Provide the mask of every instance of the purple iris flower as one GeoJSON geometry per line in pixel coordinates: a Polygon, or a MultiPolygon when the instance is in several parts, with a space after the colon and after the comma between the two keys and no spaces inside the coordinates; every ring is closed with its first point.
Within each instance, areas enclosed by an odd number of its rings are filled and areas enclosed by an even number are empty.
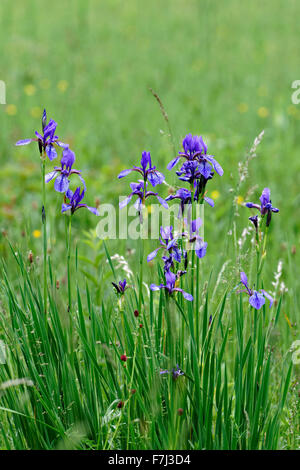
{"type": "Polygon", "coordinates": [[[137,199],[134,205],[140,214],[141,213],[142,207],[145,201],[148,197],[152,196],[156,197],[158,201],[164,208],[168,209],[168,205],[166,201],[157,195],[159,194],[152,191],[147,191],[148,183],[140,179],[137,183],[130,183],[130,188],[131,186],[132,191],[127,198],[120,202],[119,205],[120,209],[124,208],[131,200],[133,196],[137,196],[137,199]]]}
{"type": "Polygon", "coordinates": [[[127,283],[126,279],[122,280],[124,281],[119,281],[119,283],[117,284],[113,282],[112,283],[113,287],[116,289],[116,293],[122,295],[124,294],[128,286],[126,285],[127,283]]]}
{"type": "Polygon", "coordinates": [[[191,204],[191,191],[190,191],[185,188],[179,188],[174,195],[169,195],[166,199],[166,201],[174,200],[175,199],[179,199],[180,201],[180,209],[181,209],[180,213],[179,217],[180,216],[184,213],[184,209],[186,204],[191,204]]]}
{"type": "Polygon", "coordinates": [[[119,179],[124,177],[133,171],[137,171],[142,175],[144,182],[149,181],[153,187],[159,184],[163,183],[165,178],[163,174],[157,171],[155,166],[152,166],[151,157],[150,152],[142,151],[141,166],[139,167],[134,167],[130,169],[124,170],[118,175],[119,179]]]}
{"type": "Polygon", "coordinates": [[[201,224],[202,226],[202,221],[200,217],[192,221],[188,221],[187,219],[184,219],[185,223],[189,228],[189,233],[184,233],[184,236],[188,238],[189,243],[194,244],[195,244],[195,252],[197,256],[200,260],[202,258],[206,255],[207,247],[207,242],[204,242],[203,238],[199,236],[199,231],[201,224]]]}
{"type": "Polygon", "coordinates": [[[161,289],[166,289],[170,296],[171,295],[175,292],[181,292],[183,296],[186,300],[193,301],[193,296],[190,294],[184,291],[180,288],[176,287],[176,282],[179,278],[181,274],[184,274],[181,272],[177,273],[177,275],[170,271],[166,271],[165,276],[166,284],[161,284],[158,286],[154,284],[150,284],[150,289],[153,291],[157,291],[161,289]]]}
{"type": "MultiPolygon", "coordinates": [[[[215,159],[212,155],[207,155],[207,147],[203,140],[202,136],[193,136],[189,133],[183,140],[182,144],[185,152],[179,152],[179,155],[168,164],[167,169],[171,170],[178,162],[181,158],[185,158],[188,162],[194,161],[198,161],[198,171],[205,177],[209,176],[209,171],[211,171],[211,164],[215,170],[221,177],[223,174],[223,170],[219,163],[215,159]]],[[[192,168],[187,166],[181,169],[181,171],[189,170],[191,172],[192,168]]]]}
{"type": "Polygon", "coordinates": [[[61,167],[55,167],[53,171],[49,173],[45,176],[45,182],[47,183],[54,179],[55,179],[54,188],[57,192],[64,193],[69,189],[69,184],[70,182],[69,177],[73,174],[77,174],[81,181],[83,185],[85,192],[86,190],[86,185],[84,180],[81,175],[81,171],[72,168],[75,161],[75,153],[68,148],[63,150],[63,154],[61,160],[61,167]]]}
{"type": "Polygon", "coordinates": [[[173,227],[172,226],[168,227],[160,227],[161,238],[159,239],[160,241],[161,246],[160,246],[147,256],[147,262],[149,262],[153,260],[157,255],[159,250],[163,248],[164,249],[168,251],[171,256],[171,258],[176,260],[178,262],[182,261],[181,260],[181,255],[180,251],[178,247],[177,239],[173,237],[173,227]]]}
{"type": "MultiPolygon", "coordinates": [[[[175,199],[179,199],[180,201],[180,208],[178,216],[180,218],[184,213],[185,206],[191,204],[191,191],[185,188],[179,188],[174,195],[169,195],[166,199],[166,201],[174,200],[175,199]]],[[[199,189],[198,182],[195,182],[196,192],[195,190],[194,199],[196,201],[198,201],[199,189]]],[[[214,202],[211,198],[204,196],[203,197],[204,201],[207,202],[210,206],[214,207],[214,202]]]]}
{"type": "Polygon", "coordinates": [[[34,142],[38,142],[41,155],[44,150],[51,161],[57,157],[57,153],[55,147],[56,146],[63,147],[61,148],[67,149],[68,145],[63,143],[58,140],[58,136],[55,135],[57,124],[54,120],[50,119],[47,125],[47,117],[46,110],[44,110],[42,119],[42,123],[43,135],[42,135],[35,131],[37,138],[19,140],[16,144],[18,146],[31,144],[29,143],[34,142]]]}
{"type": "Polygon", "coordinates": [[[260,198],[261,205],[250,202],[246,203],[246,207],[250,208],[254,208],[259,210],[262,216],[267,215],[266,227],[270,225],[272,212],[276,213],[279,212],[279,209],[272,206],[271,200],[270,197],[270,189],[268,188],[264,188],[262,192],[262,194],[260,198]]]}
{"type": "Polygon", "coordinates": [[[67,210],[71,210],[71,214],[73,215],[75,211],[83,207],[87,208],[87,209],[95,215],[99,216],[99,213],[97,209],[93,207],[87,206],[87,204],[81,203],[84,197],[85,193],[84,189],[80,193],[81,188],[77,187],[74,193],[69,189],[67,190],[66,194],[66,198],[70,199],[69,200],[69,203],[63,203],[61,212],[63,213],[67,211],[67,210]]]}
{"type": "Polygon", "coordinates": [[[164,370],[160,371],[160,375],[166,374],[170,374],[171,373],[174,380],[177,380],[178,377],[184,375],[184,372],[180,369],[178,364],[177,363],[176,368],[172,368],[172,370],[164,370]]]}
{"type": "Polygon", "coordinates": [[[209,198],[210,197],[205,196],[205,191],[206,185],[209,180],[213,178],[215,172],[211,171],[209,175],[205,178],[202,174],[200,178],[196,180],[194,184],[195,188],[195,194],[194,199],[198,201],[203,200],[208,203],[211,207],[214,207],[214,203],[213,199],[209,198]]]}
{"type": "Polygon", "coordinates": [[[249,288],[247,276],[244,272],[241,272],[240,275],[241,280],[240,282],[244,285],[246,289],[244,289],[238,292],[246,292],[249,296],[249,302],[251,306],[258,310],[265,304],[265,298],[267,298],[270,302],[270,308],[271,308],[274,300],[266,291],[262,289],[259,291],[253,290],[249,288]]]}

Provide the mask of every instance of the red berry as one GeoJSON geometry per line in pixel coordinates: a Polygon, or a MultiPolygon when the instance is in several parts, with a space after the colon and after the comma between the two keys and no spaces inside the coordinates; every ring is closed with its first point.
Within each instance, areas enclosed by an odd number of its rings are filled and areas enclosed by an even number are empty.
{"type": "Polygon", "coordinates": [[[127,360],[127,358],[126,354],[122,354],[124,355],[121,355],[120,359],[122,360],[120,361],[126,362],[127,360]]]}

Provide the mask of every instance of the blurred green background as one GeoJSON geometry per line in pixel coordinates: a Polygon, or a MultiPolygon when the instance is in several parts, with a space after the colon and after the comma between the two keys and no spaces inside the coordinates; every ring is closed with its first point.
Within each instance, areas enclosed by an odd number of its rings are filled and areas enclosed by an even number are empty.
{"type": "MultiPolygon", "coordinates": [[[[138,1],[54,0],[49,4],[35,0],[2,0],[0,4],[1,79],[6,83],[7,105],[0,105],[1,144],[0,148],[1,228],[15,244],[26,230],[29,248],[41,249],[41,238],[35,238],[32,231],[40,229],[40,179],[39,154],[34,145],[17,149],[14,145],[16,140],[33,136],[35,130],[39,130],[42,110],[46,108],[49,116],[58,122],[58,136],[76,152],[76,168],[81,169],[88,183],[87,202],[91,205],[96,201],[117,203],[119,195],[127,193],[130,177],[118,182],[117,175],[120,170],[139,162],[141,150],[150,150],[154,161],[165,174],[170,185],[175,183],[175,172],[169,173],[165,168],[172,155],[168,131],[157,104],[149,90],[150,86],[159,94],[168,113],[176,147],[180,151],[181,140],[187,132],[203,135],[211,152],[226,170],[223,177],[215,177],[208,189],[216,200],[216,206],[206,218],[206,236],[212,245],[207,257],[209,270],[221,249],[228,227],[228,216],[238,179],[238,163],[243,160],[255,137],[264,129],[265,136],[257,151],[257,158],[250,163],[248,179],[239,188],[239,203],[245,200],[250,191],[252,200],[256,200],[265,186],[270,186],[274,205],[281,209],[273,225],[271,241],[272,251],[268,266],[270,277],[275,270],[280,257],[285,261],[284,277],[294,281],[289,296],[296,298],[298,283],[297,263],[299,246],[300,215],[299,202],[300,167],[299,146],[300,107],[291,103],[292,82],[300,78],[299,35],[300,3],[296,0],[239,1],[195,0],[138,1]]],[[[48,190],[51,214],[63,231],[60,213],[61,200],[50,186],[48,190]]],[[[248,223],[250,212],[239,205],[236,220],[238,228],[237,236],[248,223]]],[[[97,222],[91,215],[82,211],[75,222],[78,226],[94,228],[97,222]]],[[[295,310],[289,313],[295,319],[295,310]]],[[[56,234],[52,234],[54,247],[56,234]]]]}

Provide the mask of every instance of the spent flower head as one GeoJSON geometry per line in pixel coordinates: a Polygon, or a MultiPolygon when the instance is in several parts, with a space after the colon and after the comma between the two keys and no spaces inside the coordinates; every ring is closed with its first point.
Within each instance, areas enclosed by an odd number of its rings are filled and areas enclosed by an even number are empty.
{"type": "Polygon", "coordinates": [[[126,279],[122,280],[124,281],[119,281],[119,283],[117,284],[113,282],[112,283],[113,287],[114,287],[117,294],[120,295],[124,295],[126,289],[128,288],[126,279]]]}

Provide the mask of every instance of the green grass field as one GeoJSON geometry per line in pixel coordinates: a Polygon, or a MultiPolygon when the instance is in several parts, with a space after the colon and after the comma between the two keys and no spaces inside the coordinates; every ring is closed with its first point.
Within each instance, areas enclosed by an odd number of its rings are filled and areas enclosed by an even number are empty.
{"type": "MultiPolygon", "coordinates": [[[[300,61],[298,50],[300,4],[295,0],[274,0],[245,2],[208,0],[122,1],[75,0],[71,2],[53,0],[47,8],[38,0],[2,0],[0,7],[0,41],[2,46],[0,78],[6,84],[6,104],[0,104],[1,145],[0,263],[0,339],[6,345],[7,362],[0,365],[0,449],[299,449],[299,366],[292,361],[291,345],[300,338],[299,324],[300,278],[300,157],[300,105],[292,104],[292,81],[299,79],[300,61]],[[215,176],[206,188],[216,207],[205,206],[205,239],[208,243],[207,254],[200,264],[200,276],[186,281],[196,289],[196,307],[178,297],[169,307],[165,295],[143,289],[140,303],[139,244],[137,240],[99,240],[96,235],[97,219],[87,211],[79,211],[72,221],[71,269],[73,294],[71,312],[67,311],[67,254],[65,238],[65,217],[60,213],[62,198],[47,184],[47,252],[48,318],[43,315],[43,246],[40,157],[37,146],[15,147],[15,141],[40,133],[43,108],[58,124],[58,136],[76,152],[75,168],[81,169],[87,184],[86,202],[90,205],[112,203],[117,207],[120,196],[129,194],[130,176],[118,181],[120,171],[139,163],[142,150],[151,151],[152,159],[171,186],[179,185],[175,172],[165,168],[187,133],[202,135],[209,149],[224,169],[223,177],[215,176]],[[256,213],[243,206],[245,201],[257,201],[264,187],[270,187],[273,205],[281,210],[273,216],[268,238],[267,254],[260,286],[275,294],[275,304],[270,311],[266,305],[257,318],[246,297],[234,292],[241,270],[255,283],[256,257],[248,217],[256,213]],[[186,373],[175,381],[158,373],[174,359],[186,373]],[[133,288],[127,290],[121,307],[110,283],[126,278],[133,288]],[[170,130],[150,89],[159,94],[168,115],[170,130]],[[123,255],[133,275],[129,277],[113,256],[123,255]],[[249,158],[253,141],[264,130],[255,158],[249,158]],[[120,356],[126,350],[128,358],[125,368],[120,356]],[[170,308],[173,318],[175,335],[167,314],[170,308]],[[132,312],[140,305],[141,321],[132,312]],[[33,265],[28,261],[28,252],[33,251],[33,265]],[[122,400],[125,404],[121,410],[116,405],[122,400]],[[247,164],[245,179],[240,175],[247,164]],[[26,379],[24,383],[13,383],[18,379],[26,379]]],[[[146,284],[161,282],[162,273],[159,258],[148,265],[144,259],[143,279],[146,284]]],[[[145,256],[157,247],[157,241],[145,241],[145,256]]],[[[158,191],[165,198],[169,189],[163,185],[158,191]]],[[[47,159],[46,172],[54,167],[47,159]]]]}

